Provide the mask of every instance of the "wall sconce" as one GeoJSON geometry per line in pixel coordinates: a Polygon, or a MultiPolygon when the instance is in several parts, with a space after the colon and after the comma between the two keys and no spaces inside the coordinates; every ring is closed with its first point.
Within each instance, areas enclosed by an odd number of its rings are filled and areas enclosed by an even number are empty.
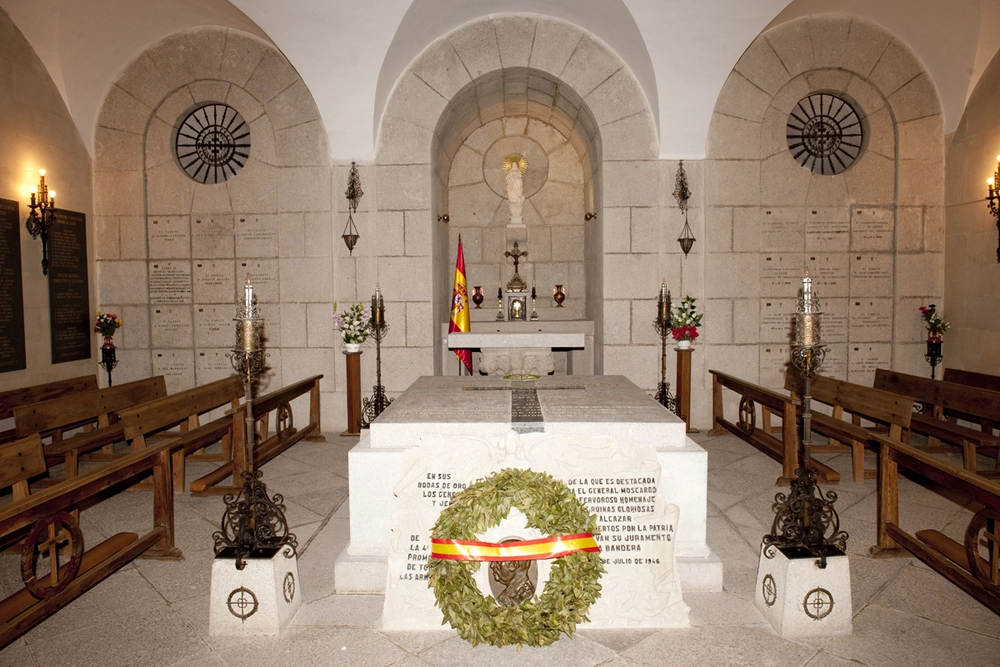
{"type": "Polygon", "coordinates": [[[989,210],[997,219],[998,239],[997,260],[1000,264],[1000,186],[997,184],[1000,183],[1000,156],[997,157],[998,165],[997,170],[993,178],[988,179],[989,196],[987,198],[989,210]]]}
{"type": "Polygon", "coordinates": [[[54,221],[55,206],[54,205],[55,191],[50,191],[45,181],[45,169],[41,169],[39,185],[31,190],[30,212],[25,224],[26,228],[33,238],[41,236],[43,257],[42,262],[43,274],[47,275],[49,263],[47,256],[48,233],[54,221]]]}
{"type": "Polygon", "coordinates": [[[677,201],[678,206],[684,215],[685,222],[680,236],[677,240],[686,258],[696,240],[688,223],[688,201],[692,193],[689,188],[686,173],[683,167],[683,161],[681,161],[676,175],[674,196],[677,201]]]}
{"type": "Polygon", "coordinates": [[[349,174],[348,185],[345,195],[349,203],[349,214],[347,224],[342,235],[344,241],[349,250],[349,254],[352,256],[353,250],[360,238],[360,236],[353,220],[353,213],[357,211],[359,202],[364,193],[361,187],[361,181],[356,167],[356,163],[352,161],[352,166],[349,174]]]}
{"type": "Polygon", "coordinates": [[[440,215],[436,218],[439,222],[443,222],[446,224],[450,222],[450,216],[446,213],[442,215],[440,215]]]}
{"type": "Polygon", "coordinates": [[[587,212],[584,217],[585,221],[589,221],[595,219],[597,216],[597,214],[593,212],[587,212]]]}

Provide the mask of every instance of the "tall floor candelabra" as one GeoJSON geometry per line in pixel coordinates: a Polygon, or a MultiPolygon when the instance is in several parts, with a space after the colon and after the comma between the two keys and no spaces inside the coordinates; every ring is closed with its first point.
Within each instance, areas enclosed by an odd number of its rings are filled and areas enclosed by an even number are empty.
{"type": "MultiPolygon", "coordinates": [[[[284,510],[283,497],[277,494],[269,498],[260,470],[255,470],[253,461],[256,432],[253,411],[253,393],[255,381],[265,369],[266,352],[261,343],[262,320],[259,314],[249,274],[246,279],[243,304],[237,306],[236,329],[236,344],[229,356],[234,370],[242,376],[245,390],[244,402],[243,487],[239,495],[228,494],[223,497],[226,507],[221,524],[221,530],[213,534],[216,555],[233,554],[237,570],[246,568],[246,559],[251,553],[267,549],[278,549],[286,545],[291,548],[285,553],[289,557],[293,556],[298,544],[295,535],[289,532],[284,510]]],[[[234,460],[234,484],[236,468],[234,460]]]]}
{"type": "Polygon", "coordinates": [[[795,341],[792,347],[792,363],[799,371],[803,380],[802,407],[802,457],[788,496],[783,493],[776,494],[774,507],[776,513],[771,533],[763,537],[765,557],[772,558],[776,548],[802,547],[819,559],[819,568],[826,568],[826,557],[846,551],[847,533],[839,529],[839,517],[833,506],[838,494],[831,491],[823,493],[816,482],[816,469],[810,466],[811,428],[811,383],[825,358],[826,348],[822,343],[820,329],[822,312],[818,299],[812,289],[812,278],[806,270],[795,317],[795,341]]]}
{"type": "Polygon", "coordinates": [[[661,339],[661,378],[654,399],[670,411],[677,412],[677,399],[670,392],[670,386],[666,379],[667,341],[671,333],[671,296],[664,280],[661,286],[657,306],[658,306],[657,317],[653,323],[654,328],[661,339]]]}
{"type": "Polygon", "coordinates": [[[376,418],[391,404],[393,399],[387,398],[381,375],[381,342],[387,334],[389,326],[385,320],[385,309],[383,297],[378,285],[372,298],[371,319],[369,323],[369,333],[376,343],[376,383],[373,387],[373,393],[371,397],[363,400],[361,420],[360,427],[365,428],[370,427],[372,421],[376,418]]]}

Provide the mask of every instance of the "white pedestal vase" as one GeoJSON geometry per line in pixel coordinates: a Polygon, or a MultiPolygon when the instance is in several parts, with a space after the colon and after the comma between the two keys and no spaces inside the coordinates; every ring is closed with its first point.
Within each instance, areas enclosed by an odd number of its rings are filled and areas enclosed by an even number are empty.
{"type": "Polygon", "coordinates": [[[755,603],[777,634],[784,638],[850,634],[852,630],[852,603],[850,570],[848,556],[842,552],[826,557],[827,567],[822,569],[817,564],[820,559],[801,547],[772,548],[773,558],[768,558],[762,549],[759,559],[755,596],[755,603]]]}
{"type": "Polygon", "coordinates": [[[276,635],[281,633],[302,604],[296,557],[293,550],[287,546],[280,549],[265,549],[252,553],[246,560],[247,566],[242,570],[236,569],[233,549],[224,549],[213,562],[210,616],[210,635],[276,635]]]}

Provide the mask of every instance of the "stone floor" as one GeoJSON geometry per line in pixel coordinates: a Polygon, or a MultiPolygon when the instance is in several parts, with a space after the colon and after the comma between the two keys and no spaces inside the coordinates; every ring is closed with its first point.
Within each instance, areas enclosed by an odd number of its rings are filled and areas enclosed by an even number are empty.
{"type": "MultiPolygon", "coordinates": [[[[247,639],[211,636],[207,629],[213,533],[222,515],[222,499],[176,496],[177,540],[186,557],[182,562],[135,561],[0,652],[0,665],[76,666],[159,665],[167,666],[346,665],[417,667],[431,665],[604,665],[610,667],[650,665],[897,665],[1000,664],[1000,619],[915,559],[871,560],[866,556],[875,536],[875,482],[852,483],[847,455],[823,457],[845,476],[834,486],[843,528],[849,531],[855,632],[848,636],[787,641],[777,637],[753,604],[758,546],[771,521],[778,464],[732,436],[694,438],[709,451],[708,541],[725,566],[725,592],[684,595],[692,610],[690,630],[584,630],[547,648],[472,647],[447,630],[429,633],[392,633],[379,631],[382,596],[334,595],[333,561],[348,541],[347,452],[357,440],[329,435],[327,443],[300,443],[263,468],[270,490],[286,496],[288,517],[300,543],[299,573],[305,604],[281,637],[247,639]]],[[[904,528],[936,528],[959,539],[971,514],[965,506],[901,479],[901,522],[904,528]]],[[[85,534],[94,536],[130,529],[148,530],[151,503],[149,492],[121,493],[82,513],[85,534]]],[[[9,591],[18,577],[18,557],[0,557],[0,584],[9,591]]],[[[191,477],[204,473],[206,463],[189,466],[191,477]]]]}

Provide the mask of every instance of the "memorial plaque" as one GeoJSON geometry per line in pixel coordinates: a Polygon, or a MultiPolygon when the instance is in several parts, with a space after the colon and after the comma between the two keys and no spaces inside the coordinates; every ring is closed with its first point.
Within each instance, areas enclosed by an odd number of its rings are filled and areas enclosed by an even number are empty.
{"type": "Polygon", "coordinates": [[[163,375],[168,393],[173,394],[195,386],[193,354],[191,350],[154,350],[152,364],[153,375],[163,375]]]}
{"type": "Polygon", "coordinates": [[[87,259],[86,214],[58,209],[55,212],[55,219],[48,236],[48,256],[50,261],[48,274],[52,364],[60,363],[90,358],[93,339],[93,314],[90,309],[87,259]]]}
{"type": "Polygon", "coordinates": [[[231,351],[226,349],[216,349],[212,350],[198,350],[195,357],[195,369],[197,385],[202,385],[229,377],[235,373],[230,359],[231,351]]]}
{"type": "Polygon", "coordinates": [[[893,257],[889,254],[851,255],[851,297],[873,297],[892,293],[893,285],[893,257]]]}
{"type": "Polygon", "coordinates": [[[191,306],[163,306],[151,308],[150,320],[151,326],[151,343],[153,348],[191,348],[193,340],[191,306]]]}
{"type": "Polygon", "coordinates": [[[893,307],[891,298],[877,298],[873,299],[850,299],[850,342],[878,342],[892,340],[892,319],[893,307]]]}
{"type": "Polygon", "coordinates": [[[840,207],[828,208],[808,209],[805,216],[806,224],[806,251],[846,251],[850,249],[851,233],[850,210],[840,207]]]}
{"type": "Polygon", "coordinates": [[[151,218],[147,225],[149,259],[183,259],[191,256],[191,234],[189,216],[177,216],[175,217],[159,217],[151,218]]]}
{"type": "Polygon", "coordinates": [[[190,304],[192,298],[191,261],[157,261],[149,263],[150,304],[190,304]]]}
{"type": "Polygon", "coordinates": [[[234,277],[234,262],[227,260],[220,260],[216,261],[193,261],[193,292],[194,302],[198,304],[220,304],[225,303],[234,304],[236,296],[236,287],[234,277]]]}
{"type": "Polygon", "coordinates": [[[793,298],[785,299],[765,299],[760,302],[760,342],[765,343],[790,343],[791,339],[794,334],[794,316],[796,312],[797,299],[793,298]]]}
{"type": "Polygon", "coordinates": [[[235,336],[235,308],[231,305],[207,305],[203,306],[196,306],[194,310],[194,344],[196,348],[228,348],[234,346],[235,336]]]}
{"type": "MultiPolygon", "coordinates": [[[[660,467],[652,446],[619,441],[606,436],[527,434],[509,433],[498,440],[468,436],[422,436],[419,445],[404,454],[402,478],[394,489],[398,499],[393,522],[382,627],[396,629],[437,629],[441,627],[442,612],[435,607],[433,592],[427,585],[427,563],[431,550],[430,533],[439,513],[450,504],[451,498],[476,480],[504,468],[528,468],[545,471],[566,484],[597,518],[601,533],[596,536],[606,570],[601,580],[602,596],[590,607],[589,618],[596,627],[686,627],[689,613],[682,599],[673,556],[679,508],[665,503],[660,485],[660,467]]],[[[475,537],[479,541],[498,542],[508,538],[533,539],[544,537],[537,529],[527,527],[524,514],[514,508],[500,524],[475,537]]],[[[539,560],[535,595],[543,595],[553,560],[539,560]]],[[[473,576],[482,595],[491,596],[488,565],[483,564],[473,576]]]]}
{"type": "Polygon", "coordinates": [[[249,274],[257,296],[258,302],[266,302],[277,303],[279,299],[279,284],[278,280],[279,270],[278,260],[249,260],[237,262],[236,279],[238,285],[244,285],[247,275],[249,274]]]}
{"type": "Polygon", "coordinates": [[[778,390],[783,390],[786,371],[791,361],[791,345],[762,345],[760,353],[759,381],[762,386],[778,390]]]}
{"type": "Polygon", "coordinates": [[[856,208],[852,210],[851,233],[851,249],[855,251],[889,251],[893,250],[894,224],[894,213],[892,209],[874,208],[856,208]]]}
{"type": "Polygon", "coordinates": [[[829,344],[823,364],[819,370],[819,374],[841,380],[847,381],[847,370],[848,344],[844,343],[829,344]]]}
{"type": "Polygon", "coordinates": [[[852,383],[871,386],[874,380],[875,371],[879,368],[890,368],[891,358],[891,345],[887,343],[871,343],[855,344],[848,344],[848,381],[852,383]]]}
{"type": "Polygon", "coordinates": [[[257,215],[237,216],[235,224],[235,248],[237,257],[278,257],[278,220],[276,214],[267,214],[265,215],[257,215]]]}
{"type": "Polygon", "coordinates": [[[191,257],[196,258],[210,259],[215,258],[234,258],[233,216],[229,215],[195,218],[191,226],[191,257]]]}
{"type": "Polygon", "coordinates": [[[760,230],[761,236],[761,248],[767,252],[779,252],[786,251],[801,252],[804,247],[804,233],[803,210],[799,207],[793,207],[783,208],[777,207],[762,210],[760,230]]]}
{"type": "Polygon", "coordinates": [[[0,293],[5,297],[0,300],[0,373],[25,369],[26,363],[21,258],[19,206],[17,201],[0,199],[0,293]]]}
{"type": "Polygon", "coordinates": [[[824,343],[846,343],[848,339],[849,316],[848,318],[850,300],[846,298],[839,298],[827,299],[823,298],[821,302],[823,312],[821,322],[821,336],[824,343]]]}
{"type": "Polygon", "coordinates": [[[761,261],[761,276],[760,293],[762,297],[797,297],[801,287],[804,270],[804,258],[802,254],[771,254],[763,255],[761,261]]]}
{"type": "Polygon", "coordinates": [[[846,297],[850,295],[850,255],[846,253],[837,253],[833,254],[822,254],[806,255],[806,265],[813,279],[813,285],[822,304],[829,298],[838,297],[846,297]]]}

